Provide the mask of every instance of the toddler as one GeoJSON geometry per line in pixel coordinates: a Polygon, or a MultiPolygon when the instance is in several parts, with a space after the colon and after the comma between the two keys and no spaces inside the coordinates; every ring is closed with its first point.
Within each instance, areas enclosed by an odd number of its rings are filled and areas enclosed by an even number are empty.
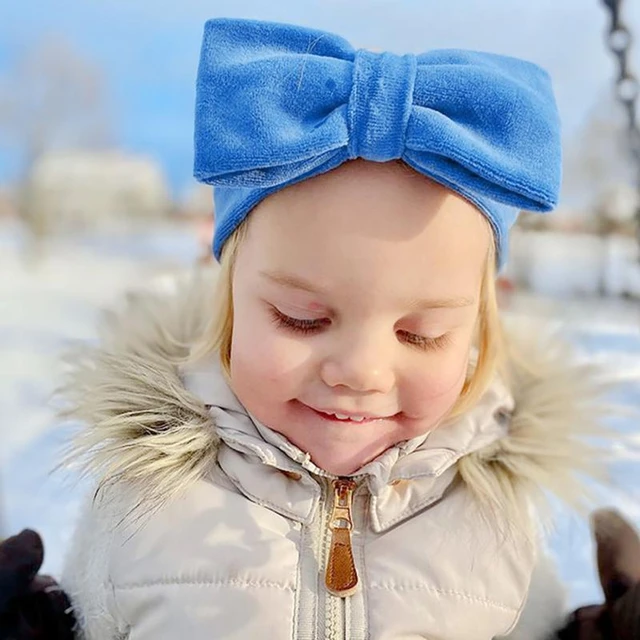
{"type": "Polygon", "coordinates": [[[81,636],[89,640],[374,639],[488,640],[503,637],[543,640],[562,624],[562,601],[552,589],[553,573],[539,548],[540,497],[547,491],[573,502],[581,496],[577,473],[589,469],[588,449],[580,437],[594,426],[596,389],[587,372],[533,336],[504,335],[496,305],[495,274],[507,257],[508,231],[520,209],[548,212],[557,202],[561,176],[560,126],[548,74],[530,62],[481,52],[450,50],[404,55],[356,50],[336,35],[302,27],[246,20],[216,19],[206,24],[198,74],[195,131],[195,176],[215,189],[216,226],[213,251],[219,263],[212,277],[199,273],[175,295],[140,295],[105,325],[101,343],[77,356],[68,391],[72,414],[86,423],[75,450],[97,485],[80,519],[63,583],[72,600],[81,636]]]}

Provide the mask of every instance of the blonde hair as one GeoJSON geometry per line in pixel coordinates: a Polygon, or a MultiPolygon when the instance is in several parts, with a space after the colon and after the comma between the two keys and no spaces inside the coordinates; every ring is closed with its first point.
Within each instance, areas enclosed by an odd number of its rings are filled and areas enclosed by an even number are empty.
{"type": "Polygon", "coordinates": [[[456,402],[449,413],[449,417],[455,417],[461,414],[478,402],[497,373],[504,373],[505,355],[506,351],[497,298],[496,283],[497,274],[495,245],[492,236],[491,246],[486,259],[481,282],[479,307],[476,327],[475,344],[476,352],[470,363],[467,378],[456,402]]]}
{"type": "Polygon", "coordinates": [[[221,254],[213,299],[212,313],[201,338],[192,348],[189,359],[194,361],[207,356],[212,353],[218,352],[223,372],[228,379],[230,375],[231,349],[234,318],[233,291],[233,275],[238,251],[247,230],[247,224],[245,220],[225,242],[221,254]]]}
{"type": "MultiPolygon", "coordinates": [[[[504,351],[503,334],[499,314],[496,291],[496,269],[495,247],[493,240],[486,259],[481,282],[480,298],[475,337],[476,354],[471,359],[466,381],[456,402],[448,414],[449,418],[460,415],[477,402],[486,390],[497,372],[502,368],[504,351]]],[[[224,374],[229,378],[230,373],[232,337],[234,318],[233,291],[233,274],[239,248],[246,233],[247,225],[246,220],[227,240],[222,251],[211,317],[203,336],[191,352],[191,359],[196,360],[218,351],[224,374]]]]}

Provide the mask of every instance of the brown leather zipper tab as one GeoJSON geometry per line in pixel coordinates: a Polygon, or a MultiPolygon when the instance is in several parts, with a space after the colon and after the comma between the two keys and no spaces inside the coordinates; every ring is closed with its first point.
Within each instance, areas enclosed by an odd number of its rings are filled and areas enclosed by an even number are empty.
{"type": "Polygon", "coordinates": [[[333,482],[334,492],[334,497],[332,513],[328,526],[332,533],[330,550],[326,568],[325,583],[329,592],[335,596],[346,597],[353,595],[356,591],[358,586],[358,577],[355,565],[351,541],[351,531],[353,527],[352,512],[352,501],[356,483],[351,480],[337,480],[333,482]]]}

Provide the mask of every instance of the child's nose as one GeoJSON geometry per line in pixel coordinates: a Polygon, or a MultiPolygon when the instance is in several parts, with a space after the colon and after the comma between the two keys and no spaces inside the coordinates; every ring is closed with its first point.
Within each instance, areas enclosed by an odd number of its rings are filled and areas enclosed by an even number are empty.
{"type": "Polygon", "coordinates": [[[330,355],[325,358],[321,366],[321,376],[324,383],[331,387],[346,387],[351,390],[363,393],[387,393],[391,391],[395,383],[395,374],[391,356],[380,341],[373,338],[362,337],[358,339],[344,340],[330,355]]]}

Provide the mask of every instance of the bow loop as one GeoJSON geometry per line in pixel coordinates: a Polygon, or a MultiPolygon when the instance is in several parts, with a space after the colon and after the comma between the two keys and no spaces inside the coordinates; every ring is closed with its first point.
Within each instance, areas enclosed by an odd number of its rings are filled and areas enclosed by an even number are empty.
{"type": "Polygon", "coordinates": [[[376,53],[360,49],[355,56],[353,74],[353,84],[347,109],[349,131],[348,154],[349,158],[362,158],[373,161],[383,162],[401,158],[404,151],[407,126],[411,112],[417,65],[416,57],[412,54],[401,56],[390,53],[376,53]]]}

